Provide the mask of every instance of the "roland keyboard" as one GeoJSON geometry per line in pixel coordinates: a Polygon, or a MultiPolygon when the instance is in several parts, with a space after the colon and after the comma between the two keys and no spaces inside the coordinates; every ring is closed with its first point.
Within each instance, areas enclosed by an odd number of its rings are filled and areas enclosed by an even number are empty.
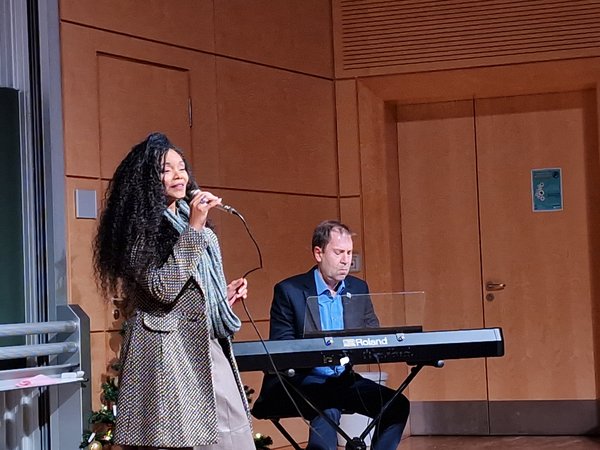
{"type": "Polygon", "coordinates": [[[270,355],[278,371],[292,369],[298,369],[340,364],[341,359],[347,357],[351,364],[402,362],[413,364],[424,364],[433,363],[439,360],[490,357],[499,357],[504,355],[504,342],[501,328],[483,328],[462,330],[407,333],[401,332],[395,333],[388,331],[382,334],[370,334],[354,336],[329,336],[287,340],[276,340],[260,341],[242,341],[233,343],[234,354],[240,371],[274,371],[273,366],[268,357],[270,355]]]}

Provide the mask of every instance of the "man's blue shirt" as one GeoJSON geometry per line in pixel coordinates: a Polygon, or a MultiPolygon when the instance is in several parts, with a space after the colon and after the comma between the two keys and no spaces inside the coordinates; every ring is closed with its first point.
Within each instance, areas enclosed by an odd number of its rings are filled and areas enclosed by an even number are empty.
{"type": "MultiPolygon", "coordinates": [[[[330,290],[317,267],[314,271],[314,275],[318,300],[321,328],[323,330],[340,330],[344,329],[343,313],[342,295],[345,290],[345,283],[343,279],[337,286],[336,294],[332,295],[330,290]]],[[[336,366],[327,366],[314,368],[311,373],[304,381],[304,383],[323,383],[328,377],[339,376],[346,368],[341,365],[336,366]]]]}

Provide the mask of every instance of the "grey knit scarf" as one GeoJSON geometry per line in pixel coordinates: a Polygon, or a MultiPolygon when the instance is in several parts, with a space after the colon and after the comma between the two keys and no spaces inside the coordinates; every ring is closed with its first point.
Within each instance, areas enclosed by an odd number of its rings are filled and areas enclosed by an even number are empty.
{"type": "MultiPolygon", "coordinates": [[[[232,310],[227,299],[227,291],[218,239],[212,230],[205,228],[202,232],[208,235],[208,246],[202,254],[194,275],[199,282],[205,296],[207,309],[212,325],[211,335],[221,338],[229,337],[240,329],[241,321],[232,310]]],[[[178,215],[169,209],[165,210],[164,214],[176,230],[181,234],[189,224],[190,209],[188,204],[183,201],[178,201],[178,215]]]]}

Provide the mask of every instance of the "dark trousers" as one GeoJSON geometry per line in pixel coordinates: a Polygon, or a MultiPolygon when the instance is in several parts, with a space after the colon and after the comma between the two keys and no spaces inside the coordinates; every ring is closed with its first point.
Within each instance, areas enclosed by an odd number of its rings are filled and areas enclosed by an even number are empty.
{"type": "MultiPolygon", "coordinates": [[[[383,407],[395,394],[394,390],[362,377],[352,370],[347,370],[341,376],[329,378],[323,383],[303,383],[298,380],[289,380],[295,386],[287,388],[300,409],[301,415],[312,422],[307,450],[335,450],[337,443],[336,432],[329,423],[312,410],[295,390],[298,390],[316,407],[338,424],[342,413],[358,413],[373,418],[377,416],[383,407]]],[[[410,406],[407,398],[400,394],[387,409],[375,429],[371,445],[372,450],[395,450],[398,446],[409,415],[410,406]]],[[[278,410],[285,411],[282,417],[294,415],[291,402],[279,383],[272,379],[267,390],[265,383],[254,409],[260,413],[255,416],[269,415],[278,410]]]]}

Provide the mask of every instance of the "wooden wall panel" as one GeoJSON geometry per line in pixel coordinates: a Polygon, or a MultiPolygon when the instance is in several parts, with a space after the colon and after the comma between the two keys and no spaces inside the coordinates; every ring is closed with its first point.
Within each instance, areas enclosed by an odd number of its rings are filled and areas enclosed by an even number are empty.
{"type": "Polygon", "coordinates": [[[363,262],[364,256],[364,250],[362,232],[363,227],[361,198],[357,196],[353,197],[340,198],[339,205],[340,212],[339,215],[339,220],[348,226],[355,235],[353,237],[353,253],[359,256],[361,263],[361,270],[351,274],[364,279],[364,266],[363,262]]]}
{"type": "Polygon", "coordinates": [[[359,117],[361,176],[361,198],[362,202],[365,275],[373,292],[391,292],[402,291],[404,286],[402,275],[402,245],[400,231],[401,217],[398,205],[399,191],[397,157],[396,115],[393,107],[386,105],[368,89],[359,85],[358,94],[358,109],[359,117]]]}
{"type": "Polygon", "coordinates": [[[333,53],[331,27],[331,7],[328,1],[320,0],[215,0],[215,49],[218,54],[262,64],[329,78],[333,77],[333,53]]]}
{"type": "Polygon", "coordinates": [[[60,17],[63,22],[72,22],[96,28],[113,31],[124,35],[141,37],[146,39],[204,51],[214,51],[213,0],[104,0],[100,1],[90,0],[60,0],[60,17]]]}
{"type": "Polygon", "coordinates": [[[360,164],[358,122],[356,80],[344,80],[335,82],[336,108],[337,130],[337,147],[338,157],[339,187],[341,196],[360,195],[360,164]]]}
{"type": "Polygon", "coordinates": [[[570,60],[492,67],[486,67],[422,73],[402,74],[360,78],[358,83],[369,88],[381,101],[407,104],[449,101],[476,98],[485,98],[503,96],[525,95],[535,92],[560,92],[564,91],[595,88],[600,72],[600,58],[583,58],[570,60]]]}
{"type": "Polygon", "coordinates": [[[86,30],[68,25],[61,25],[62,86],[65,153],[65,174],[70,175],[94,177],[100,177],[100,163],[98,118],[97,79],[97,68],[94,60],[96,56],[91,34],[86,30]]]}
{"type": "Polygon", "coordinates": [[[119,327],[116,331],[109,331],[105,333],[107,337],[106,342],[106,365],[105,372],[106,376],[113,377],[117,375],[117,371],[115,371],[113,365],[118,363],[119,359],[121,342],[121,330],[119,327]]]}
{"type": "MultiPolygon", "coordinates": [[[[103,321],[105,325],[104,329],[108,331],[121,330],[123,325],[124,319],[119,308],[122,304],[122,300],[119,298],[101,298],[99,292],[97,292],[99,298],[105,305],[104,311],[105,313],[103,321]]],[[[108,180],[101,180],[101,190],[98,194],[97,200],[100,211],[103,207],[105,193],[108,187],[108,180]]],[[[95,284],[94,273],[90,272],[88,281],[90,285],[95,284]]],[[[89,239],[93,239],[95,231],[89,239]]],[[[115,336],[120,339],[118,332],[115,336]]],[[[96,224],[94,226],[96,229],[97,225],[97,220],[95,220],[96,224]]],[[[113,351],[118,351],[115,347],[113,351]]],[[[85,281],[85,277],[81,278],[85,281]]]]}
{"type": "MultiPolygon", "coordinates": [[[[250,341],[259,340],[258,334],[259,332],[263,339],[268,339],[269,328],[268,325],[268,321],[264,320],[256,320],[257,318],[253,317],[253,318],[258,329],[258,333],[242,311],[244,307],[236,309],[239,317],[245,319],[240,330],[235,336],[235,341],[250,341]]],[[[251,314],[254,316],[252,309],[254,308],[251,304],[253,300],[249,295],[249,300],[247,301],[247,305],[251,311],[251,314]]],[[[251,385],[256,389],[259,385],[251,385]]],[[[234,307],[238,307],[237,303],[234,307]]]]}
{"type": "Polygon", "coordinates": [[[107,352],[106,343],[106,333],[103,331],[99,331],[90,333],[90,336],[91,366],[90,382],[92,401],[92,409],[95,411],[99,409],[101,405],[102,384],[104,381],[104,375],[106,372],[107,352]]]}
{"type": "Polygon", "coordinates": [[[95,331],[103,331],[107,328],[106,315],[108,304],[99,294],[94,281],[93,268],[93,254],[92,241],[96,231],[97,221],[93,219],[76,218],[75,197],[75,189],[96,190],[98,200],[102,191],[102,187],[99,180],[75,178],[67,178],[65,198],[67,203],[66,207],[67,213],[67,253],[68,293],[69,302],[80,305],[90,317],[90,330],[95,331]]]}
{"type": "MultiPolygon", "coordinates": [[[[222,58],[217,58],[218,92],[220,179],[221,185],[241,189],[323,195],[337,195],[338,189],[336,170],[337,166],[335,132],[335,105],[332,81],[222,58]]],[[[212,184],[210,171],[206,171],[205,183],[212,184]]],[[[196,169],[205,171],[196,163],[196,169]]]]}
{"type": "Polygon", "coordinates": [[[111,177],[112,168],[131,146],[145,138],[147,132],[161,130],[178,137],[182,134],[183,146],[191,140],[192,147],[185,149],[192,160],[195,149],[210,173],[217,172],[216,129],[216,102],[214,56],[207,55],[91,29],[63,22],[61,29],[63,80],[63,108],[65,120],[65,170],[67,175],[94,177],[111,177]],[[192,116],[195,125],[191,130],[190,139],[181,97],[186,90],[191,94],[192,116]],[[145,86],[142,79],[155,89],[167,89],[157,97],[156,91],[149,90],[146,95],[155,99],[144,99],[145,86]],[[159,100],[177,91],[179,100],[170,100],[161,106],[159,100]],[[100,153],[106,165],[101,173],[100,153]],[[111,74],[111,70],[127,71],[121,74],[111,74]],[[153,129],[142,132],[144,125],[153,129]],[[179,113],[173,113],[171,108],[178,108],[179,113]],[[177,117],[183,122],[175,126],[177,117]],[[173,76],[163,78],[167,72],[173,76]],[[175,74],[184,75],[180,79],[175,74]],[[133,78],[136,73],[140,79],[133,78]]]}
{"type": "MultiPolygon", "coordinates": [[[[356,199],[341,199],[342,215],[350,213],[360,202],[361,208],[362,227],[360,231],[362,236],[362,257],[363,269],[361,276],[369,283],[370,291],[375,293],[400,292],[404,290],[404,282],[402,274],[401,214],[398,206],[399,192],[397,161],[396,111],[390,105],[386,105],[368,89],[359,85],[357,91],[357,116],[359,120],[360,152],[360,178],[361,196],[356,199]]],[[[384,364],[381,369],[388,373],[388,385],[398,387],[406,375],[406,366],[395,364],[384,364]]]]}
{"type": "Polygon", "coordinates": [[[102,383],[107,382],[109,378],[114,378],[117,374],[111,366],[117,361],[120,347],[121,337],[119,332],[96,331],[91,333],[90,339],[91,353],[92,354],[91,365],[92,372],[90,378],[90,384],[92,392],[92,409],[95,411],[99,410],[101,406],[102,383]]]}
{"type": "MultiPolygon", "coordinates": [[[[600,278],[598,275],[600,272],[600,233],[593,232],[589,233],[590,247],[590,272],[593,276],[591,286],[592,303],[591,307],[594,342],[594,358],[596,393],[596,398],[600,398],[600,278]]],[[[586,188],[589,195],[589,205],[588,209],[589,219],[591,223],[600,223],[600,190],[596,188],[596,178],[594,177],[596,173],[600,150],[596,153],[592,152],[586,153],[585,170],[585,175],[587,182],[586,188]]],[[[588,106],[590,111],[595,111],[595,121],[592,117],[586,124],[586,130],[588,133],[585,138],[585,142],[594,143],[600,148],[600,82],[595,84],[594,88],[595,96],[595,105],[588,106]]]]}

